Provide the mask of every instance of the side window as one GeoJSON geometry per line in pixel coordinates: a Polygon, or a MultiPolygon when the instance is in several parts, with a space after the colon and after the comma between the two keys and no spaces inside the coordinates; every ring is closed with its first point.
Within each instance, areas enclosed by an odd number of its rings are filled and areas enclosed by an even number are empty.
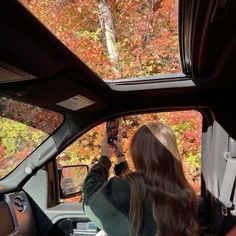
{"type": "Polygon", "coordinates": [[[51,111],[32,105],[17,101],[6,97],[0,96],[0,164],[0,179],[4,178],[7,175],[12,171],[24,160],[45,140],[60,126],[64,118],[61,114],[51,111]]]}
{"type": "MultiPolygon", "coordinates": [[[[133,134],[137,129],[138,127],[147,122],[151,121],[164,123],[172,127],[176,135],[178,145],[183,161],[184,168],[187,179],[199,195],[200,191],[200,176],[201,146],[202,118],[201,113],[193,110],[188,111],[168,112],[159,113],[155,113],[127,116],[120,119],[120,128],[122,132],[122,140],[125,154],[131,169],[133,169],[133,165],[129,153],[129,142],[133,134]]],[[[92,166],[100,157],[101,142],[105,129],[105,124],[101,124],[88,132],[78,139],[57,157],[57,162],[60,166],[80,164],[85,164],[92,166]]],[[[112,168],[111,169],[111,175],[113,175],[112,168]]]]}

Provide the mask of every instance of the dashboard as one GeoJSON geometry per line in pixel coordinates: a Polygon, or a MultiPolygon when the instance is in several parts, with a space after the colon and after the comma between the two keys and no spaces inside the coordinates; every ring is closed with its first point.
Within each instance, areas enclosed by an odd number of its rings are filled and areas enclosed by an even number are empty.
{"type": "MultiPolygon", "coordinates": [[[[39,235],[37,228],[37,224],[35,216],[29,200],[25,192],[20,190],[19,192],[9,193],[0,195],[0,236],[34,236],[39,235]]],[[[51,229],[47,232],[42,232],[49,236],[87,236],[106,235],[97,229],[96,225],[87,218],[76,218],[78,217],[73,218],[64,216],[64,218],[62,218],[56,222],[51,222],[51,229]]],[[[43,224],[46,222],[42,222],[39,224],[43,224]]]]}

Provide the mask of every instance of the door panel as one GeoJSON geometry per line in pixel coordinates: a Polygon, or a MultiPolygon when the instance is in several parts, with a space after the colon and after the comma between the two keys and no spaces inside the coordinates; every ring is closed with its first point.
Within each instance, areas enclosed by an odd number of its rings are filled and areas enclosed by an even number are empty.
{"type": "Polygon", "coordinates": [[[64,236],[75,235],[81,235],[89,230],[91,236],[96,234],[97,230],[93,224],[89,223],[89,219],[85,215],[83,209],[82,203],[62,203],[57,202],[55,197],[51,197],[51,194],[55,196],[56,188],[56,181],[52,182],[49,176],[54,176],[51,172],[54,168],[50,168],[51,164],[41,169],[24,185],[23,189],[28,195],[29,200],[34,213],[36,223],[37,227],[38,235],[48,236],[52,235],[60,235],[64,236]],[[54,202],[50,201],[54,198],[54,202]]]}

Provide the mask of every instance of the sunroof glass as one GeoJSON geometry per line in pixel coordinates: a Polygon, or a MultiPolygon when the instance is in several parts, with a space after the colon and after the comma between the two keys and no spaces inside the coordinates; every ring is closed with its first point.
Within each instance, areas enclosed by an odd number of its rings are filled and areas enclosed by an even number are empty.
{"type": "Polygon", "coordinates": [[[177,28],[177,0],[42,0],[38,1],[34,0],[21,0],[20,2],[36,16],[43,24],[77,56],[81,59],[103,79],[108,80],[138,77],[150,75],[176,73],[181,71],[179,55],[177,28]]]}

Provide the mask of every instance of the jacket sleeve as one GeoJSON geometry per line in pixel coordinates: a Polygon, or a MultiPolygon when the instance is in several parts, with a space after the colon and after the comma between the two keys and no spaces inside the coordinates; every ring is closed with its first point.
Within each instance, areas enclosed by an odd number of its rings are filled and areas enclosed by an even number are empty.
{"type": "Polygon", "coordinates": [[[83,188],[84,199],[84,203],[85,202],[96,192],[100,189],[103,184],[107,181],[108,177],[108,173],[110,169],[111,165],[111,163],[109,159],[105,156],[102,156],[99,161],[95,164],[93,166],[90,170],[85,180],[83,188]]]}
{"type": "MultiPolygon", "coordinates": [[[[83,189],[84,199],[84,209],[86,214],[97,226],[99,228],[104,230],[108,233],[114,235],[119,232],[121,236],[122,235],[127,235],[126,232],[121,232],[122,229],[118,228],[118,224],[114,224],[114,222],[118,222],[124,224],[122,225],[128,225],[128,220],[123,211],[126,210],[128,215],[129,207],[129,203],[130,189],[128,182],[123,179],[124,178],[114,177],[108,180],[108,173],[111,166],[111,162],[106,156],[102,156],[98,162],[92,167],[85,180],[83,189]]],[[[128,169],[127,161],[122,162],[115,167],[115,171],[118,176],[128,169]]]]}
{"type": "MultiPolygon", "coordinates": [[[[101,187],[107,182],[108,178],[108,174],[111,166],[111,162],[110,161],[106,156],[102,156],[99,161],[95,164],[93,166],[89,172],[85,180],[83,188],[84,200],[85,203],[94,193],[98,192],[101,187]]],[[[122,175],[123,173],[129,170],[128,166],[127,161],[124,161],[115,166],[114,171],[115,169],[115,174],[118,176],[122,175]]]]}

